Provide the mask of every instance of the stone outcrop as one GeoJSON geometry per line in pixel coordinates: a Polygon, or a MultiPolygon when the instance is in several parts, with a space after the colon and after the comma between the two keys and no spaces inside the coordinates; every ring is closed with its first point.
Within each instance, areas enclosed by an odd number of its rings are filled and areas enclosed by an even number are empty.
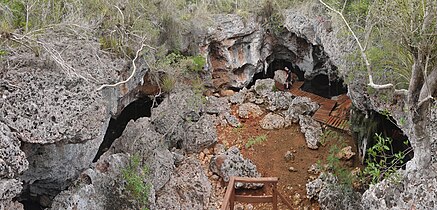
{"type": "MultiPolygon", "coordinates": [[[[199,152],[204,148],[214,144],[217,140],[217,135],[214,126],[214,118],[204,112],[204,105],[201,99],[190,89],[188,88],[181,90],[174,94],[169,95],[159,106],[152,111],[151,122],[155,130],[159,133],[165,136],[165,141],[168,143],[169,147],[178,147],[188,152],[199,152]]],[[[218,110],[214,112],[226,112],[226,107],[222,110],[218,110]]]]}
{"type": "Polygon", "coordinates": [[[279,129],[283,128],[285,125],[284,118],[281,116],[276,114],[270,113],[269,112],[260,122],[261,129],[262,128],[268,130],[279,129]]]}
{"type": "MultiPolygon", "coordinates": [[[[244,159],[237,147],[233,146],[233,147],[229,148],[226,152],[213,156],[210,163],[210,170],[214,173],[222,177],[225,182],[229,182],[231,176],[248,177],[260,177],[261,175],[257,170],[255,165],[248,159],[244,159]]],[[[261,185],[254,184],[250,184],[236,183],[236,188],[240,188],[242,187],[247,188],[258,187],[261,185]]]]}
{"type": "Polygon", "coordinates": [[[238,116],[241,118],[246,118],[246,119],[250,117],[254,118],[258,117],[263,114],[263,112],[259,106],[255,104],[251,103],[243,103],[245,104],[241,104],[238,109],[238,116]]]}
{"type": "Polygon", "coordinates": [[[313,149],[318,149],[320,140],[320,136],[322,135],[322,129],[320,123],[316,121],[310,117],[305,115],[300,115],[299,118],[299,123],[301,130],[302,133],[304,133],[306,141],[308,148],[313,149]]]}
{"type": "Polygon", "coordinates": [[[301,115],[310,115],[316,111],[319,107],[318,103],[312,102],[310,98],[304,97],[295,97],[291,102],[287,110],[282,112],[283,115],[285,119],[286,123],[298,123],[300,114],[301,115]]]}

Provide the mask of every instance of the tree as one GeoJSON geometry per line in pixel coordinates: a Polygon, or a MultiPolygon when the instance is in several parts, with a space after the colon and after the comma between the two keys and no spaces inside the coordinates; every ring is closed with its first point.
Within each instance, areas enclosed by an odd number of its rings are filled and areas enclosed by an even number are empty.
{"type": "MultiPolygon", "coordinates": [[[[325,2],[324,0],[319,0],[319,2],[339,16],[355,40],[365,65],[368,77],[368,86],[377,91],[388,90],[394,93],[394,96],[401,98],[402,103],[396,103],[396,109],[404,111],[404,116],[407,122],[404,132],[408,135],[416,154],[413,160],[415,164],[410,165],[417,168],[427,168],[431,160],[431,154],[432,132],[426,127],[430,122],[430,113],[431,109],[435,109],[432,104],[437,94],[437,0],[360,0],[369,3],[365,11],[366,18],[358,35],[351,25],[351,22],[347,20],[345,8],[352,3],[346,0],[325,2]],[[398,46],[400,50],[406,52],[411,60],[409,70],[408,87],[403,89],[398,88],[395,84],[391,83],[381,84],[375,84],[373,74],[376,71],[383,71],[387,68],[397,69],[396,65],[383,67],[371,64],[379,61],[369,59],[369,50],[372,44],[378,45],[378,40],[382,39],[389,40],[391,44],[398,46]],[[378,39],[374,39],[376,35],[378,39]]],[[[398,60],[397,64],[401,63],[408,64],[409,62],[398,60]]],[[[395,56],[390,59],[399,59],[404,56],[395,56]]]]}

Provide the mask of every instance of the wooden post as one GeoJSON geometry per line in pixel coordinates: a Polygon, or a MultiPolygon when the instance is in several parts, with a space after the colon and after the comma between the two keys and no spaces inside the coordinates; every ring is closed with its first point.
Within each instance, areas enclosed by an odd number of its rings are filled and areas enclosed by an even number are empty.
{"type": "Polygon", "coordinates": [[[276,186],[277,183],[273,183],[272,188],[272,192],[273,200],[272,205],[273,203],[273,210],[278,210],[278,194],[276,186]]]}
{"type": "Polygon", "coordinates": [[[230,210],[234,210],[235,193],[235,178],[233,175],[230,179],[230,182],[228,182],[232,184],[227,187],[231,187],[231,195],[229,199],[230,209],[230,210]]]}

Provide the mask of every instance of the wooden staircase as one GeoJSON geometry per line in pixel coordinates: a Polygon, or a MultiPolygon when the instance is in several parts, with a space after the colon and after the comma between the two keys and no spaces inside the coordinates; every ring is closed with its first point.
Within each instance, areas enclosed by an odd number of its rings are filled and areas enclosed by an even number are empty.
{"type": "Polygon", "coordinates": [[[289,92],[296,96],[307,97],[320,105],[319,109],[315,112],[312,118],[319,122],[335,128],[348,131],[349,129],[349,123],[347,118],[347,114],[350,108],[351,101],[347,95],[342,95],[336,98],[338,100],[334,100],[322,97],[315,94],[304,91],[300,89],[304,82],[300,81],[296,81],[298,82],[294,82],[289,92]]]}

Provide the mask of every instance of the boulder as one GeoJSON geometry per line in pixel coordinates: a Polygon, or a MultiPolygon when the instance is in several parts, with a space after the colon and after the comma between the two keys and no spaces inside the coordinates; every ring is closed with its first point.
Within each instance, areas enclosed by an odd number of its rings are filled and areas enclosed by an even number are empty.
{"type": "Polygon", "coordinates": [[[287,71],[283,70],[276,70],[274,73],[274,80],[279,83],[279,84],[284,85],[287,83],[288,73],[287,71]]]}
{"type": "Polygon", "coordinates": [[[304,97],[297,97],[293,99],[292,99],[287,110],[283,112],[282,113],[284,117],[287,124],[296,123],[299,121],[299,116],[302,115],[310,115],[316,111],[319,107],[318,103],[312,102],[310,98],[304,97]]]}
{"type": "Polygon", "coordinates": [[[228,99],[225,97],[220,97],[210,96],[208,97],[207,98],[207,102],[205,108],[205,112],[209,114],[216,114],[229,113],[230,111],[230,107],[228,99]]]}
{"type": "Polygon", "coordinates": [[[318,149],[318,145],[320,141],[320,137],[322,134],[322,128],[319,122],[316,121],[309,116],[304,115],[300,115],[299,118],[299,122],[302,134],[303,133],[304,133],[306,141],[308,148],[313,149],[318,149]]]}
{"type": "Polygon", "coordinates": [[[227,123],[233,127],[237,128],[242,126],[242,125],[238,119],[238,118],[233,115],[229,113],[225,113],[227,114],[224,114],[224,118],[226,119],[227,123]]]}
{"type": "Polygon", "coordinates": [[[274,80],[269,78],[270,79],[261,79],[255,81],[255,85],[252,87],[259,96],[264,97],[265,97],[274,90],[275,86],[275,82],[274,80]]]}
{"type": "Polygon", "coordinates": [[[268,113],[260,122],[261,129],[262,128],[268,130],[279,129],[283,128],[285,126],[285,122],[283,117],[279,115],[271,113],[268,113]]]}
{"type": "Polygon", "coordinates": [[[249,97],[246,95],[250,92],[244,87],[243,89],[233,95],[229,97],[229,101],[233,104],[240,104],[244,103],[245,99],[249,97]]]}
{"type": "MultiPolygon", "coordinates": [[[[210,163],[210,170],[214,173],[222,177],[225,182],[229,182],[231,176],[248,177],[261,177],[261,174],[257,170],[255,165],[248,159],[244,159],[238,148],[235,146],[229,148],[226,152],[213,156],[210,163]]],[[[258,184],[249,184],[237,183],[235,188],[250,188],[263,186],[258,184]]]]}
{"type": "Polygon", "coordinates": [[[176,168],[171,176],[169,181],[161,190],[157,191],[157,196],[155,209],[205,209],[207,208],[212,191],[212,187],[199,161],[194,158],[187,158],[176,168]]]}
{"type": "Polygon", "coordinates": [[[293,97],[291,93],[289,92],[279,91],[275,91],[277,92],[271,92],[267,94],[266,95],[269,106],[266,108],[271,111],[281,110],[285,110],[289,108],[290,104],[290,103],[293,99],[293,97]]]}
{"type": "Polygon", "coordinates": [[[258,117],[263,114],[263,112],[259,106],[255,104],[251,103],[245,103],[241,105],[240,105],[238,109],[238,114],[240,118],[244,118],[246,119],[250,117],[254,118],[258,117]]]}

